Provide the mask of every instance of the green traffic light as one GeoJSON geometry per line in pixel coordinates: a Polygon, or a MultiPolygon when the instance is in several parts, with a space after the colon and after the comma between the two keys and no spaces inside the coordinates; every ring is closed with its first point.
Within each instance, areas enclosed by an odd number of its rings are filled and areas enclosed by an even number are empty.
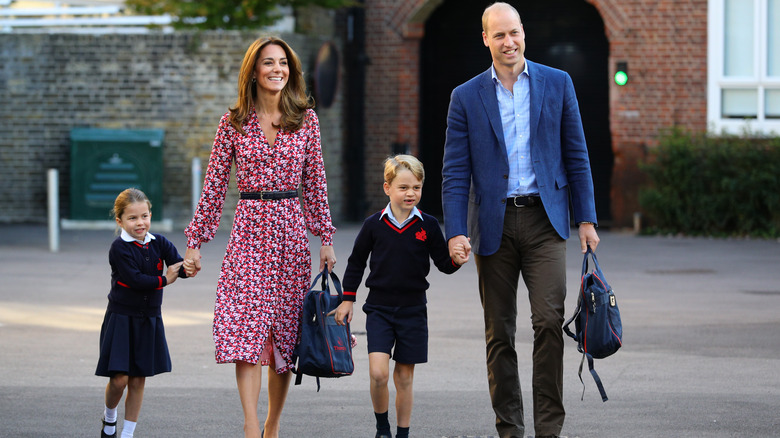
{"type": "Polygon", "coordinates": [[[621,70],[620,70],[615,73],[614,80],[617,85],[621,86],[625,85],[628,81],[628,76],[626,72],[621,70]]]}

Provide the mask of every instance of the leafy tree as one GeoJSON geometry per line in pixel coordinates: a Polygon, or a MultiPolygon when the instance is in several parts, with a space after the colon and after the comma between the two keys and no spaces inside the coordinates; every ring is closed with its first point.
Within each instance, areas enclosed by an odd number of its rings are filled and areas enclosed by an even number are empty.
{"type": "Polygon", "coordinates": [[[149,15],[159,15],[168,14],[176,18],[174,26],[178,28],[223,29],[250,29],[272,24],[282,16],[277,13],[277,6],[291,6],[295,7],[312,6],[318,6],[328,8],[335,8],[356,5],[355,0],[127,0],[125,4],[138,13],[149,15]]]}

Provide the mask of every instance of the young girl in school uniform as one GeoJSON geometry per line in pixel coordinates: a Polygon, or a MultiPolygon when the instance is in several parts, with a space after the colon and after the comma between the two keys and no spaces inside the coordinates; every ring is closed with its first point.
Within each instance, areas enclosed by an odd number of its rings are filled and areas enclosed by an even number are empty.
{"type": "Polygon", "coordinates": [[[108,297],[108,304],[100,334],[100,355],[95,375],[110,377],[105,392],[105,405],[101,438],[117,436],[117,408],[126,387],[125,416],[121,438],[133,437],[142,402],[146,377],[171,371],[171,362],[164,331],[161,309],[163,287],[171,284],[179,277],[186,277],[185,269],[180,269],[183,259],[171,242],[161,235],[149,233],[151,217],[151,203],[143,192],[137,189],[129,188],[120,193],[114,203],[113,214],[121,233],[110,246],[109,261],[111,268],[111,287],[108,297]]]}

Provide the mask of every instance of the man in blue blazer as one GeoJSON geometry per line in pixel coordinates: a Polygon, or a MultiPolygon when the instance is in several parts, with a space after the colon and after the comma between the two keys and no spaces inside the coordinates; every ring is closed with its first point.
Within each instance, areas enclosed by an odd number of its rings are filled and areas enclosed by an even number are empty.
{"type": "Polygon", "coordinates": [[[451,95],[444,152],[442,200],[446,235],[451,252],[458,243],[474,252],[479,278],[479,292],[484,312],[489,388],[499,434],[503,438],[524,436],[525,429],[515,344],[518,282],[521,273],[528,291],[534,337],[532,387],[535,436],[559,436],[565,416],[562,397],[564,303],[566,292],[565,265],[565,243],[570,231],[570,208],[578,228],[583,254],[589,244],[594,251],[598,243],[593,183],[583,129],[573,82],[567,73],[524,59],[524,32],[518,11],[508,3],[498,2],[486,8],[482,18],[484,44],[490,49],[493,63],[490,69],[456,88],[451,95]]]}

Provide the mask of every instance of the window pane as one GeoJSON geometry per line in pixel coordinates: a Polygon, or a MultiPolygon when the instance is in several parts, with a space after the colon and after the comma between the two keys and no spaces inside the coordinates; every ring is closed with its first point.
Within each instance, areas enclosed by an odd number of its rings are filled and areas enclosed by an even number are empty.
{"type": "Polygon", "coordinates": [[[757,118],[758,96],[758,92],[754,89],[722,89],[722,117],[727,118],[757,118]]]}
{"type": "Polygon", "coordinates": [[[765,113],[766,118],[780,118],[780,88],[775,90],[767,90],[765,97],[765,103],[766,109],[765,113]]]}
{"type": "Polygon", "coordinates": [[[768,10],[767,25],[768,31],[767,54],[767,72],[768,76],[780,76],[780,0],[768,0],[768,10]]]}
{"type": "Polygon", "coordinates": [[[724,76],[754,76],[753,37],[754,33],[753,8],[753,0],[725,0],[725,20],[724,45],[725,49],[724,58],[724,76]]]}

